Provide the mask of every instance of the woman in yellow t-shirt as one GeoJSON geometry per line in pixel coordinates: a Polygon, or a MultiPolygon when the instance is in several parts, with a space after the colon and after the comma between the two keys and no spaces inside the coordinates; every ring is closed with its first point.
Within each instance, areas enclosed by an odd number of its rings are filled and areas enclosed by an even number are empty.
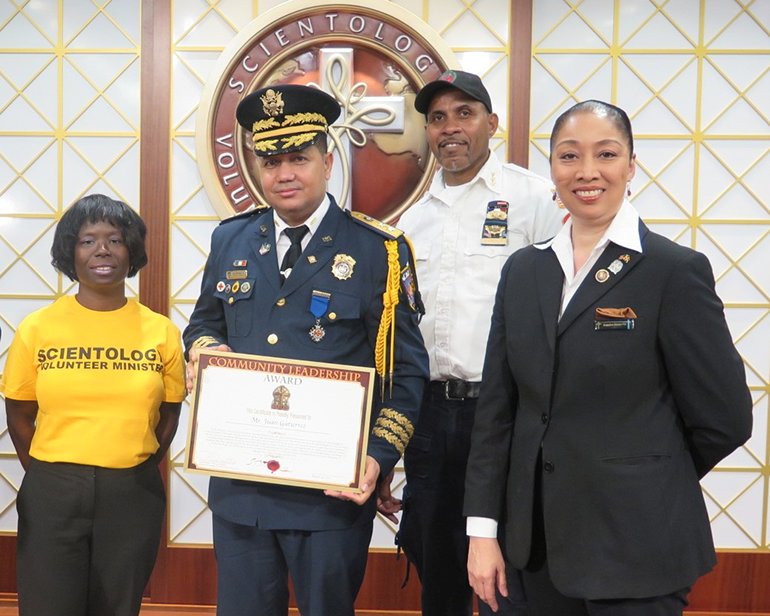
{"type": "Polygon", "coordinates": [[[155,562],[165,507],[165,493],[158,465],[176,432],[182,400],[185,395],[180,330],[167,318],[126,297],[125,278],[134,276],[147,262],[145,247],[146,226],[137,213],[124,203],[102,195],[88,195],[67,210],[56,227],[51,254],[54,268],[78,283],[76,295],[66,295],[26,317],[18,327],[8,354],[0,388],[5,396],[8,429],[20,461],[26,472],[17,499],[18,521],[17,577],[20,616],[134,616],[139,613],[142,595],[155,562]]]}

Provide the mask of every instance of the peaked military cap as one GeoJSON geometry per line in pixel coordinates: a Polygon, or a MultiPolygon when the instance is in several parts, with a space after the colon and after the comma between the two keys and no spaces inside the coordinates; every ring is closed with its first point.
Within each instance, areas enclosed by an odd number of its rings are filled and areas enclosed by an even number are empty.
{"type": "Polygon", "coordinates": [[[236,111],[236,117],[239,124],[252,133],[254,153],[260,156],[268,156],[300,150],[310,145],[320,133],[327,133],[329,127],[339,116],[341,112],[339,104],[328,94],[317,88],[303,85],[287,84],[275,85],[257,90],[246,96],[239,104],[236,111]]]}

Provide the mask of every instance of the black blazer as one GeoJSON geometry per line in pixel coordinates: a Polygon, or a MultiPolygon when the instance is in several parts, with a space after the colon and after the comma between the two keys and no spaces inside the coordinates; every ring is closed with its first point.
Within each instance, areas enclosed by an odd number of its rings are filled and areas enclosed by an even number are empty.
{"type": "Polygon", "coordinates": [[[543,511],[548,562],[553,583],[564,595],[589,599],[630,598],[661,595],[689,586],[716,563],[713,544],[699,479],[751,436],[752,404],[741,359],[732,343],[707,257],[652,233],[640,222],[643,255],[610,243],[558,320],[564,275],[553,251],[527,247],[513,254],[504,266],[494,309],[466,479],[465,515],[489,517],[500,521],[505,538],[503,551],[514,568],[525,568],[530,553],[535,475],[542,472],[543,511]],[[636,316],[630,324],[596,326],[598,308],[631,308],[636,316]],[[595,272],[604,269],[608,279],[600,283],[595,272]]]}

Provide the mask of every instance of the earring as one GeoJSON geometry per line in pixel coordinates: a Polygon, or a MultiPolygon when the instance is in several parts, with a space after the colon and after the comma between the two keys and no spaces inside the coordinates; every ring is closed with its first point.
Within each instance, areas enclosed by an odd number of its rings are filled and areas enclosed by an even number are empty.
{"type": "Polygon", "coordinates": [[[552,199],[560,209],[565,209],[565,206],[558,194],[555,187],[551,188],[552,195],[552,199]]]}
{"type": "Polygon", "coordinates": [[[627,192],[627,197],[631,197],[632,193],[630,186],[631,186],[630,180],[627,184],[627,189],[626,194],[627,192]]]}

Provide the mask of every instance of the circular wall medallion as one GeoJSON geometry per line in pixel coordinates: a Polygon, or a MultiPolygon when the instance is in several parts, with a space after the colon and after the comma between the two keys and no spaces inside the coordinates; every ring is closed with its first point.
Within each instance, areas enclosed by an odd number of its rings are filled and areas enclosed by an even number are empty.
{"type": "Polygon", "coordinates": [[[422,85],[437,78],[445,69],[458,66],[453,54],[438,34],[411,12],[389,3],[386,13],[380,9],[384,3],[371,0],[340,0],[330,3],[301,0],[284,3],[251,21],[224,49],[203,92],[196,120],[196,156],[206,192],[222,219],[264,202],[258,183],[255,156],[249,147],[251,136],[236,123],[235,110],[241,99],[258,88],[277,83],[313,84],[332,95],[342,106],[341,118],[330,128],[330,149],[334,155],[334,166],[328,189],[342,206],[391,223],[423,193],[436,168],[424,137],[424,118],[413,106],[415,95],[422,85]]]}

